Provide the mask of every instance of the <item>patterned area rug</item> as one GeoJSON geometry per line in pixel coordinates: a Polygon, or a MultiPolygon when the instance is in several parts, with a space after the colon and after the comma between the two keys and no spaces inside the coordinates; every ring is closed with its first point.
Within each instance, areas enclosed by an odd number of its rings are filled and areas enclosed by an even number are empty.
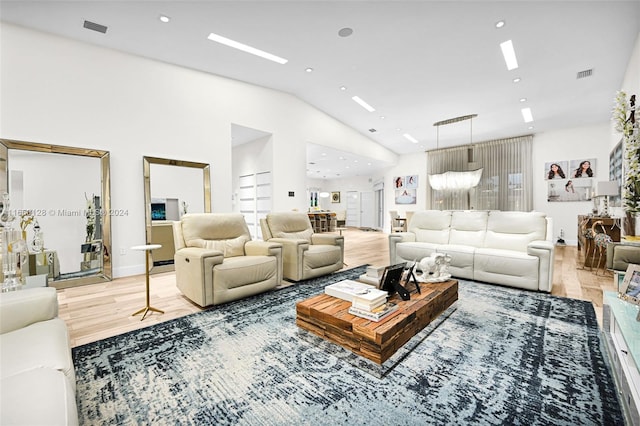
{"type": "Polygon", "coordinates": [[[295,324],[295,303],[323,291],[324,286],[343,279],[355,279],[365,271],[363,266],[218,307],[188,316],[75,348],[73,353],[77,376],[77,397],[81,424],[156,425],[205,425],[212,424],[257,425],[448,425],[474,424],[487,425],[624,425],[624,421],[599,336],[595,315],[591,303],[460,280],[458,308],[409,353],[384,378],[377,378],[343,359],[345,351],[331,344],[331,351],[301,335],[295,324]]]}

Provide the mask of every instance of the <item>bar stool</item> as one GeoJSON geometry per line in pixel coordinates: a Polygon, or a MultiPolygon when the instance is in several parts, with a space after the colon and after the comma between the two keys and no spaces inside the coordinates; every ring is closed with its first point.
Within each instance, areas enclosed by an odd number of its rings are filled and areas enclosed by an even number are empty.
{"type": "Polygon", "coordinates": [[[328,219],[328,230],[329,232],[333,232],[336,230],[337,224],[337,216],[335,212],[332,212],[328,214],[329,221],[328,219]]]}
{"type": "Polygon", "coordinates": [[[322,213],[317,215],[318,217],[319,224],[318,226],[319,232],[326,232],[328,231],[327,220],[327,215],[322,213]]]}

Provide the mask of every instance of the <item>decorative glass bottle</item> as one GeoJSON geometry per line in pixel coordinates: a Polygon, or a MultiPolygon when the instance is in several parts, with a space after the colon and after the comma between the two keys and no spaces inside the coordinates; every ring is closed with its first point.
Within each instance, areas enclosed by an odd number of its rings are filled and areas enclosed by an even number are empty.
{"type": "Polygon", "coordinates": [[[34,253],[40,253],[43,251],[44,247],[44,237],[40,227],[37,221],[37,219],[34,224],[34,236],[32,242],[31,247],[34,253]]]}
{"type": "Polygon", "coordinates": [[[2,210],[0,213],[0,226],[2,226],[2,242],[1,246],[2,262],[2,270],[4,278],[2,285],[2,292],[7,292],[17,290],[21,284],[20,263],[22,253],[26,250],[26,244],[22,237],[21,231],[13,228],[15,218],[10,209],[9,193],[3,193],[2,210]]]}

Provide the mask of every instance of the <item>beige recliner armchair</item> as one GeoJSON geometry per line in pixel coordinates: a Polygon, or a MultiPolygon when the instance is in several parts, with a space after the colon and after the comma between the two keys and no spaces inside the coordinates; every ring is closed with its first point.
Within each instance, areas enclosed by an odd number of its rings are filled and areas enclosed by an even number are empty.
{"type": "Polygon", "coordinates": [[[307,214],[296,212],[279,212],[267,214],[266,218],[260,220],[262,236],[265,241],[281,243],[283,247],[283,275],[287,280],[298,281],[325,275],[341,269],[343,265],[344,253],[344,237],[340,235],[328,234],[315,234],[307,214]]]}
{"type": "Polygon", "coordinates": [[[279,285],[282,279],[282,245],[274,242],[253,241],[243,216],[239,214],[198,213],[184,215],[181,220],[173,223],[174,238],[176,251],[174,256],[177,286],[185,296],[202,307],[221,304],[267,291],[279,285]]]}

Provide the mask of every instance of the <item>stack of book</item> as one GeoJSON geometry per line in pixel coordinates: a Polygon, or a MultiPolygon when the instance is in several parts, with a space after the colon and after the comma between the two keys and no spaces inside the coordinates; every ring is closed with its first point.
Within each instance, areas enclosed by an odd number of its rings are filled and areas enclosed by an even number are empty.
{"type": "MultiPolygon", "coordinates": [[[[370,285],[351,280],[343,280],[325,287],[325,293],[331,296],[336,297],[351,302],[355,296],[367,294],[373,290],[379,291],[376,288],[370,285]]],[[[388,293],[384,292],[385,296],[388,293]]]]}
{"type": "Polygon", "coordinates": [[[360,281],[373,285],[378,286],[383,275],[385,270],[385,266],[368,266],[365,274],[361,275],[359,278],[360,281]]]}
{"type": "Polygon", "coordinates": [[[388,295],[386,291],[382,291],[374,288],[365,294],[359,294],[354,296],[352,300],[352,305],[349,310],[350,314],[365,318],[376,322],[381,320],[388,315],[397,309],[397,305],[393,303],[388,303],[387,300],[388,295]]]}

